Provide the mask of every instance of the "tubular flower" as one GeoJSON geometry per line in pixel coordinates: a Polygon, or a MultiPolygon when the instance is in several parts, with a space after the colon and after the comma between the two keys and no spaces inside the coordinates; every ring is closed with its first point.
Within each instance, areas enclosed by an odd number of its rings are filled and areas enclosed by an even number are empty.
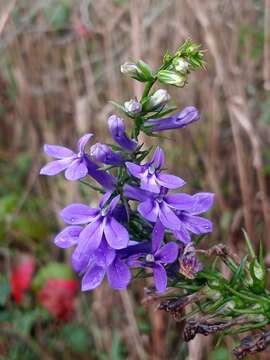
{"type": "Polygon", "coordinates": [[[176,230],[180,229],[181,225],[181,220],[175,215],[175,210],[187,210],[191,209],[194,203],[194,199],[190,195],[181,193],[182,194],[168,194],[168,189],[161,187],[159,194],[151,193],[129,185],[124,185],[124,191],[125,195],[130,199],[136,200],[140,202],[137,210],[144,218],[151,222],[157,222],[158,218],[164,227],[172,230],[176,230]]]}
{"type": "Polygon", "coordinates": [[[152,235],[151,247],[150,251],[143,253],[145,254],[139,253],[128,260],[128,264],[136,267],[151,268],[153,271],[155,285],[158,292],[165,292],[167,285],[167,276],[166,271],[164,265],[174,263],[178,256],[179,247],[173,242],[169,242],[163,246],[161,246],[164,236],[164,228],[162,224],[158,221],[155,225],[152,235]]]}
{"type": "Polygon", "coordinates": [[[120,196],[115,197],[108,203],[111,193],[106,193],[101,200],[98,209],[89,207],[82,204],[72,204],[68,206],[61,211],[60,215],[64,222],[68,224],[72,224],[57,235],[55,239],[55,244],[63,248],[78,244],[72,256],[73,266],[76,271],[81,271],[85,267],[89,260],[90,255],[96,250],[98,249],[103,239],[103,237],[110,247],[114,249],[126,248],[129,240],[129,235],[125,227],[116,220],[113,215],[113,211],[119,201],[120,196]],[[79,227],[82,224],[88,224],[83,228],[79,227]]]}
{"type": "Polygon", "coordinates": [[[131,152],[135,151],[138,145],[136,141],[132,140],[126,135],[125,128],[124,120],[116,115],[113,115],[108,118],[108,122],[109,130],[113,139],[117,143],[125,150],[131,152]]]}
{"type": "Polygon", "coordinates": [[[197,235],[208,233],[212,231],[212,222],[209,220],[199,216],[196,216],[207,211],[212,207],[214,199],[214,194],[212,193],[201,192],[196,194],[192,196],[193,201],[194,201],[193,205],[190,209],[182,210],[178,209],[175,211],[176,215],[180,221],[181,225],[177,230],[174,230],[175,237],[181,241],[186,244],[191,242],[191,238],[190,233],[193,233],[197,235]]]}
{"type": "Polygon", "coordinates": [[[178,113],[169,117],[156,120],[157,119],[150,119],[146,121],[144,125],[146,129],[155,132],[163,131],[173,129],[186,127],[188,125],[200,119],[200,115],[198,110],[194,107],[192,106],[188,106],[178,113]]]}
{"type": "Polygon", "coordinates": [[[93,158],[97,161],[101,162],[105,164],[119,166],[123,164],[125,160],[124,161],[124,157],[120,154],[116,152],[115,152],[108,146],[105,144],[97,143],[91,147],[90,153],[93,158]]]}
{"type": "Polygon", "coordinates": [[[169,189],[173,189],[181,187],[185,184],[184,180],[176,176],[162,172],[161,170],[164,165],[164,154],[163,150],[159,147],[157,147],[150,161],[143,165],[139,165],[131,162],[125,162],[129,172],[135,177],[141,179],[140,186],[143,190],[145,190],[156,193],[160,193],[160,187],[162,186],[169,189]]]}

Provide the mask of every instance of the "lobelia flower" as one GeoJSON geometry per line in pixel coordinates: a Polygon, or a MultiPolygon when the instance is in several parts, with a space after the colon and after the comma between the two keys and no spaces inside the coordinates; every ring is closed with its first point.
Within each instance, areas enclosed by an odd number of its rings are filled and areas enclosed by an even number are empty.
{"type": "Polygon", "coordinates": [[[91,156],[97,161],[101,162],[105,164],[119,166],[123,164],[125,160],[123,156],[119,153],[115,152],[108,146],[105,144],[97,143],[91,147],[90,152],[91,156]]]}
{"type": "Polygon", "coordinates": [[[181,223],[181,225],[179,229],[173,231],[175,237],[181,241],[185,244],[191,242],[190,232],[198,235],[208,233],[212,231],[212,222],[198,215],[207,211],[212,207],[214,199],[214,193],[201,192],[196,194],[192,196],[193,202],[194,200],[193,206],[189,209],[183,210],[177,209],[175,212],[177,216],[181,223]]]}
{"type": "MultiPolygon", "coordinates": [[[[83,274],[82,283],[82,291],[92,290],[99,286],[106,274],[111,288],[118,289],[126,288],[131,279],[131,274],[129,269],[125,262],[115,249],[112,248],[108,245],[104,235],[99,246],[95,251],[86,256],[83,262],[78,262],[75,256],[72,257],[72,262],[74,270],[83,274]]],[[[80,241],[80,234],[83,229],[81,226],[69,226],[60,233],[55,239],[55,244],[61,248],[68,248],[77,245],[80,241]]]]}
{"type": "Polygon", "coordinates": [[[142,111],[142,107],[141,103],[136,100],[132,99],[124,103],[124,107],[127,112],[134,116],[138,114],[142,111]]]}
{"type": "Polygon", "coordinates": [[[107,242],[103,240],[98,250],[95,251],[88,264],[85,271],[84,275],[82,279],[82,291],[86,291],[94,289],[100,285],[106,274],[110,287],[114,289],[123,289],[127,287],[131,279],[131,273],[127,264],[118,256],[116,251],[108,246],[107,242]]]}
{"type": "Polygon", "coordinates": [[[145,190],[156,193],[160,193],[160,187],[162,186],[169,189],[173,189],[181,187],[185,184],[184,180],[176,176],[162,172],[161,170],[164,165],[164,161],[165,159],[163,150],[159,147],[157,147],[150,161],[143,165],[139,165],[131,162],[125,162],[129,172],[135,177],[141,179],[140,187],[145,190]]]}
{"type": "Polygon", "coordinates": [[[127,230],[121,223],[117,221],[113,215],[113,211],[116,207],[120,197],[119,195],[113,198],[109,204],[107,204],[112,193],[108,192],[102,198],[99,204],[99,209],[91,208],[82,204],[72,204],[68,206],[61,211],[60,215],[64,222],[73,225],[67,227],[56,236],[55,240],[55,244],[60,247],[65,248],[78,244],[72,256],[73,267],[77,271],[82,271],[88,262],[90,257],[94,251],[98,249],[103,239],[111,248],[116,249],[126,248],[129,240],[129,235],[127,230]],[[87,224],[85,228],[80,227],[81,224],[87,224]],[[80,241],[77,243],[78,236],[80,241]]]}
{"type": "Polygon", "coordinates": [[[160,221],[157,221],[154,227],[152,235],[151,248],[149,252],[146,252],[144,256],[140,253],[136,256],[128,259],[127,263],[131,266],[147,268],[151,268],[153,271],[155,286],[158,292],[165,292],[167,285],[167,276],[165,268],[165,265],[173,263],[177,259],[178,255],[179,248],[174,242],[170,242],[161,247],[162,242],[164,237],[164,228],[160,221]]]}
{"type": "Polygon", "coordinates": [[[125,150],[131,152],[135,151],[138,145],[136,141],[132,140],[126,135],[125,128],[124,120],[116,115],[113,115],[108,118],[108,122],[109,130],[113,139],[117,143],[125,150]]]}
{"type": "Polygon", "coordinates": [[[160,119],[150,119],[145,122],[144,125],[147,130],[151,130],[152,132],[156,132],[185,127],[190,124],[200,119],[200,115],[198,110],[194,107],[192,106],[188,106],[181,111],[169,117],[160,119]]]}
{"type": "Polygon", "coordinates": [[[98,165],[91,161],[85,152],[85,147],[87,143],[94,134],[86,134],[80,138],[77,144],[77,153],[63,146],[56,145],[52,145],[44,144],[44,150],[46,154],[55,158],[59,160],[51,161],[40,170],[40,174],[45,175],[51,176],[56,175],[65,170],[65,176],[67,180],[78,180],[85,177],[86,175],[90,175],[106,189],[109,190],[115,189],[114,188],[116,180],[113,176],[108,173],[104,171],[100,170],[98,165]]]}
{"type": "Polygon", "coordinates": [[[151,222],[157,222],[158,218],[160,220],[164,227],[172,230],[176,230],[180,229],[181,225],[181,220],[175,215],[175,210],[185,210],[187,211],[193,207],[194,201],[193,197],[187,194],[182,193],[180,194],[168,194],[168,189],[161,187],[159,194],[155,193],[152,193],[130,185],[124,185],[124,193],[126,197],[130,199],[139,201],[140,203],[137,209],[140,214],[146,219],[151,222]]]}

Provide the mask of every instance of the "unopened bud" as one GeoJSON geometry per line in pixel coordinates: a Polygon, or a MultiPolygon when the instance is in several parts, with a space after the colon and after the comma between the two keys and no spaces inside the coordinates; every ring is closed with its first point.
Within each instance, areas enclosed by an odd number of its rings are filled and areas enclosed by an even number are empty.
{"type": "Polygon", "coordinates": [[[189,68],[189,64],[185,59],[181,58],[175,58],[173,62],[174,68],[174,70],[184,75],[186,74],[189,68]]]}
{"type": "Polygon", "coordinates": [[[126,75],[130,76],[130,77],[142,82],[144,82],[152,80],[153,76],[152,71],[149,65],[140,60],[136,63],[129,63],[127,62],[121,65],[121,72],[126,75]]]}
{"type": "Polygon", "coordinates": [[[173,85],[178,87],[182,87],[185,85],[186,81],[186,77],[181,74],[174,72],[176,71],[166,70],[160,70],[157,75],[159,81],[165,84],[168,84],[173,85]]]}
{"type": "Polygon", "coordinates": [[[150,110],[154,110],[158,109],[166,104],[171,98],[167,90],[162,89],[158,89],[152,96],[151,95],[145,104],[144,105],[144,110],[148,111],[150,110]]]}
{"type": "Polygon", "coordinates": [[[140,113],[142,109],[142,107],[141,103],[136,100],[132,99],[124,103],[125,110],[129,113],[133,115],[136,115],[140,113]]]}
{"type": "Polygon", "coordinates": [[[101,162],[108,165],[115,165],[117,166],[122,165],[125,160],[121,154],[115,152],[108,146],[106,144],[96,143],[91,147],[90,152],[91,156],[97,161],[101,162]]]}

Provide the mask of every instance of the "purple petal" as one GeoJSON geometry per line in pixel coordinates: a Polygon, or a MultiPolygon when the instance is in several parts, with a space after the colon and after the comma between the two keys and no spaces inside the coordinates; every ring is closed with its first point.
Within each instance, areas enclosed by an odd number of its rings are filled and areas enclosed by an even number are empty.
{"type": "Polygon", "coordinates": [[[198,235],[201,234],[208,233],[212,231],[212,222],[202,217],[191,215],[185,215],[185,218],[181,221],[183,221],[187,229],[192,232],[198,235]]]}
{"type": "Polygon", "coordinates": [[[173,242],[169,242],[161,248],[159,249],[155,255],[155,259],[160,261],[163,263],[168,264],[172,263],[177,259],[179,250],[178,246],[173,242]]]}
{"type": "Polygon", "coordinates": [[[166,203],[171,207],[175,209],[189,211],[193,208],[194,204],[194,200],[193,196],[186,194],[182,193],[180,194],[175,194],[167,195],[165,198],[166,203]]]}
{"type": "Polygon", "coordinates": [[[142,173],[142,166],[136,164],[131,162],[126,162],[125,164],[130,174],[137,178],[140,178],[142,173]]]}
{"type": "Polygon", "coordinates": [[[88,175],[92,177],[107,190],[111,190],[110,191],[114,190],[116,182],[116,178],[110,174],[102,170],[99,170],[99,166],[88,158],[89,157],[85,156],[84,161],[87,167],[88,173],[88,175]]]}
{"type": "Polygon", "coordinates": [[[165,230],[163,225],[162,224],[158,219],[153,229],[152,236],[152,253],[156,253],[160,246],[162,241],[163,241],[164,235],[165,230]]]}
{"type": "Polygon", "coordinates": [[[69,157],[75,157],[76,155],[73,151],[63,146],[45,144],[44,147],[44,152],[48,155],[55,158],[61,159],[69,157]]]}
{"type": "Polygon", "coordinates": [[[156,222],[158,217],[159,211],[159,207],[156,201],[154,201],[150,199],[149,199],[145,201],[141,203],[140,203],[137,209],[138,211],[143,217],[152,222],[156,222]]]}
{"type": "Polygon", "coordinates": [[[77,244],[79,237],[79,235],[83,228],[80,226],[68,226],[57,235],[54,240],[55,245],[56,245],[61,248],[68,248],[73,246],[77,244]]]}
{"type": "Polygon", "coordinates": [[[169,189],[173,189],[181,187],[185,185],[185,181],[179,177],[169,174],[163,173],[159,173],[157,176],[157,180],[160,185],[165,187],[169,189]]]}
{"type": "Polygon", "coordinates": [[[91,208],[86,205],[80,204],[71,204],[63,209],[60,213],[60,216],[65,223],[70,224],[85,224],[90,222],[95,217],[98,215],[98,210],[94,208],[91,208]]]}
{"type": "Polygon", "coordinates": [[[160,220],[165,227],[172,230],[175,230],[179,228],[181,223],[177,216],[175,214],[165,202],[163,201],[164,202],[160,205],[160,209],[159,216],[160,220]]]}
{"type": "Polygon", "coordinates": [[[155,174],[151,175],[148,175],[141,178],[141,182],[140,187],[144,190],[155,193],[160,193],[160,186],[156,183],[157,179],[155,174]]]}
{"type": "Polygon", "coordinates": [[[212,193],[203,192],[193,195],[193,200],[194,198],[195,202],[191,210],[189,211],[194,215],[196,215],[207,211],[212,207],[214,199],[214,194],[212,193]]]}
{"type": "Polygon", "coordinates": [[[77,159],[72,162],[72,164],[66,169],[65,174],[65,176],[67,180],[71,180],[72,181],[80,179],[84,177],[88,174],[88,170],[86,165],[82,159],[77,159]]]}
{"type": "Polygon", "coordinates": [[[115,250],[110,247],[107,243],[107,242],[104,235],[101,242],[101,243],[98,249],[94,252],[95,260],[96,264],[100,266],[105,267],[109,266],[113,261],[115,258],[116,254],[115,250]]]}
{"type": "Polygon", "coordinates": [[[120,195],[118,195],[112,199],[109,205],[108,210],[109,208],[109,213],[111,214],[113,210],[114,210],[118,203],[120,199],[120,195]]]}
{"type": "Polygon", "coordinates": [[[89,255],[99,247],[102,238],[103,232],[103,223],[101,219],[97,219],[85,227],[81,233],[80,233],[78,246],[77,247],[75,251],[80,254],[89,254],[89,255]]]}
{"type": "Polygon", "coordinates": [[[107,271],[107,275],[110,286],[114,289],[121,289],[126,288],[129,283],[131,279],[131,273],[128,267],[123,261],[118,258],[116,258],[114,262],[108,267],[107,271]]]}
{"type": "Polygon", "coordinates": [[[102,208],[103,208],[105,204],[109,199],[112,193],[112,191],[107,191],[101,198],[99,202],[99,207],[102,208]]]}
{"type": "Polygon", "coordinates": [[[77,144],[77,148],[79,152],[79,153],[83,154],[84,153],[84,149],[86,145],[89,140],[93,135],[94,134],[88,133],[86,134],[79,139],[77,144]]]}
{"type": "Polygon", "coordinates": [[[166,290],[167,284],[167,275],[165,270],[163,266],[159,264],[155,264],[153,268],[153,272],[155,285],[158,292],[163,292],[166,290]]]}
{"type": "Polygon", "coordinates": [[[128,184],[124,185],[124,195],[129,199],[136,200],[142,202],[149,199],[152,195],[151,193],[134,186],[132,186],[128,184]]]}
{"type": "Polygon", "coordinates": [[[81,286],[82,291],[86,291],[94,289],[98,287],[101,283],[105,275],[105,268],[98,266],[93,266],[86,272],[82,279],[82,288],[81,286]]]}
{"type": "Polygon", "coordinates": [[[129,235],[127,230],[125,229],[123,225],[122,225],[112,217],[111,216],[105,220],[104,233],[107,241],[110,246],[114,249],[121,249],[127,247],[129,239],[129,235]]]}
{"type": "Polygon", "coordinates": [[[163,150],[158,146],[155,151],[151,160],[151,163],[154,164],[157,169],[159,169],[163,167],[164,165],[165,159],[163,150]]]}
{"type": "Polygon", "coordinates": [[[176,238],[185,244],[187,244],[191,242],[191,237],[189,233],[186,229],[184,224],[182,224],[180,228],[178,230],[174,230],[173,233],[176,238]]]}
{"type": "Polygon", "coordinates": [[[64,170],[72,163],[74,159],[72,158],[66,158],[64,159],[58,160],[50,162],[48,164],[41,168],[40,173],[42,175],[46,175],[51,176],[59,174],[60,172],[64,170]]]}

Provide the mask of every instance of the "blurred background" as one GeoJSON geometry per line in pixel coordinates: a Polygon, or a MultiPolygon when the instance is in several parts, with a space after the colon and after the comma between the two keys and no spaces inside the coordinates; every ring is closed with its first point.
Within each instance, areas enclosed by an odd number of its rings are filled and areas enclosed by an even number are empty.
{"type": "MultiPolygon", "coordinates": [[[[257,247],[261,239],[265,245],[266,262],[270,263],[270,227],[269,204],[270,156],[270,0],[143,0],[0,0],[0,359],[28,360],[35,359],[113,359],[157,359],[220,360],[231,359],[230,349],[236,339],[223,339],[217,347],[217,338],[198,337],[188,345],[182,342],[181,330],[182,326],[151,306],[145,307],[142,303],[147,282],[135,281],[128,291],[114,292],[105,284],[92,293],[80,293],[78,281],[69,270],[69,254],[54,247],[52,238],[63,226],[57,214],[60,209],[71,202],[96,202],[95,194],[78,183],[66,182],[62,175],[53,178],[39,177],[39,168],[46,162],[42,148],[44,143],[62,144],[72,148],[79,136],[87,132],[94,132],[96,141],[104,142],[109,140],[106,118],[115,111],[109,100],[122,102],[141,94],[141,84],[127,79],[120,72],[120,64],[126,61],[141,59],[150,63],[154,69],[158,67],[166,50],[173,51],[188,37],[201,44],[206,51],[207,70],[191,74],[189,84],[183,89],[169,90],[179,108],[189,105],[196,105],[202,113],[201,120],[187,128],[168,133],[164,139],[157,140],[167,151],[167,168],[188,181],[185,191],[192,193],[202,190],[215,192],[217,201],[211,215],[215,225],[214,231],[203,243],[204,248],[222,241],[240,254],[244,253],[243,226],[257,247]]],[[[257,359],[270,359],[267,351],[257,359]]]]}

